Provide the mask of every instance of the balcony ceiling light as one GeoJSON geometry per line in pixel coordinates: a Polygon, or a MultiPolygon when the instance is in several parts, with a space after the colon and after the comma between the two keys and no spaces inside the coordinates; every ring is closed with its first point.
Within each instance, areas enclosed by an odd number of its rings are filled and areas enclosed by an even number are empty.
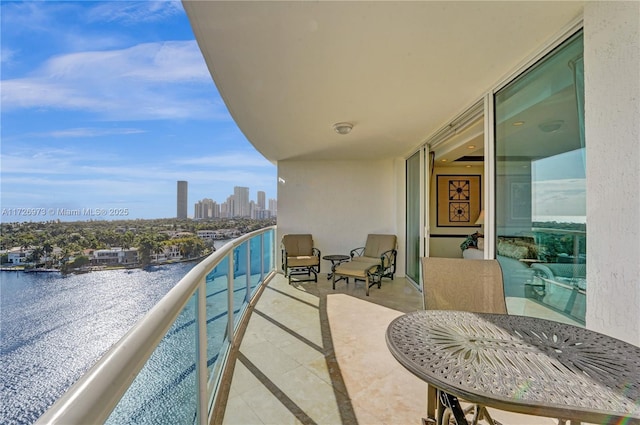
{"type": "Polygon", "coordinates": [[[346,122],[342,122],[338,123],[335,123],[333,127],[336,132],[342,135],[345,135],[350,133],[353,127],[353,124],[346,122]]]}
{"type": "Polygon", "coordinates": [[[564,123],[564,121],[562,120],[552,120],[541,123],[538,127],[541,129],[540,130],[546,133],[551,133],[556,131],[560,129],[564,123]]]}

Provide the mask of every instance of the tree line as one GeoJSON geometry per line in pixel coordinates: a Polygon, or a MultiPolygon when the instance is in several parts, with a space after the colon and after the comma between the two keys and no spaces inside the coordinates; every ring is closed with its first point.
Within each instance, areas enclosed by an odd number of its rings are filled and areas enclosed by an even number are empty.
{"type": "MultiPolygon", "coordinates": [[[[198,221],[170,218],[172,219],[147,219],[103,221],[97,220],[66,222],[57,220],[38,222],[24,222],[2,223],[0,227],[0,250],[6,251],[13,248],[32,249],[31,262],[37,263],[43,258],[48,258],[51,263],[63,262],[73,256],[75,263],[68,266],[79,267],[87,264],[89,260],[83,253],[87,250],[107,249],[117,247],[125,249],[137,248],[139,261],[143,266],[150,263],[153,254],[161,253],[167,245],[177,245],[184,258],[192,258],[200,256],[212,249],[196,236],[197,230],[210,230],[235,229],[242,234],[275,224],[275,219],[254,220],[245,218],[223,219],[214,219],[203,221],[198,221]]],[[[2,255],[2,263],[6,262],[7,253],[2,255]]]]}

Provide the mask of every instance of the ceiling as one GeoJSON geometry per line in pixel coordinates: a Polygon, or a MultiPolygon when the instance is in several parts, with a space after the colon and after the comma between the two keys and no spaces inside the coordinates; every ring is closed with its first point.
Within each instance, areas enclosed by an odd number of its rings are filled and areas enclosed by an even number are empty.
{"type": "Polygon", "coordinates": [[[184,5],[213,79],[232,116],[249,141],[269,160],[378,159],[408,155],[445,124],[477,101],[492,87],[542,47],[582,13],[583,1],[555,2],[455,2],[367,2],[361,1],[339,2],[237,2],[184,0],[184,5]],[[350,134],[336,134],[333,124],[346,121],[354,125],[350,134]]]}

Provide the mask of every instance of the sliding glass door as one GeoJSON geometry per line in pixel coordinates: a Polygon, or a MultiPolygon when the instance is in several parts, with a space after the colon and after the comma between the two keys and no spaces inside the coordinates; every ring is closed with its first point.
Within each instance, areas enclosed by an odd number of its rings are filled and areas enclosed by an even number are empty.
{"type": "Polygon", "coordinates": [[[587,283],[586,268],[586,189],[584,123],[583,115],[584,81],[582,69],[583,36],[580,31],[538,63],[495,94],[496,216],[496,255],[503,269],[506,296],[520,301],[521,308],[541,306],[551,319],[584,324],[587,283]]]}
{"type": "Polygon", "coordinates": [[[421,205],[422,201],[421,169],[422,165],[421,156],[423,153],[423,148],[410,157],[406,162],[406,264],[406,276],[418,284],[420,283],[420,262],[422,238],[420,231],[422,224],[422,210],[421,205]]]}

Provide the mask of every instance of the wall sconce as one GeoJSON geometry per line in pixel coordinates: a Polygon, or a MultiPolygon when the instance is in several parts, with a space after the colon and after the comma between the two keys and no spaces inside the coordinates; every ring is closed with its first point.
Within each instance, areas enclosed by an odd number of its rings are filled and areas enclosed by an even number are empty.
{"type": "Polygon", "coordinates": [[[476,225],[483,225],[484,223],[484,210],[481,210],[481,211],[476,221],[475,222],[476,225]]]}

